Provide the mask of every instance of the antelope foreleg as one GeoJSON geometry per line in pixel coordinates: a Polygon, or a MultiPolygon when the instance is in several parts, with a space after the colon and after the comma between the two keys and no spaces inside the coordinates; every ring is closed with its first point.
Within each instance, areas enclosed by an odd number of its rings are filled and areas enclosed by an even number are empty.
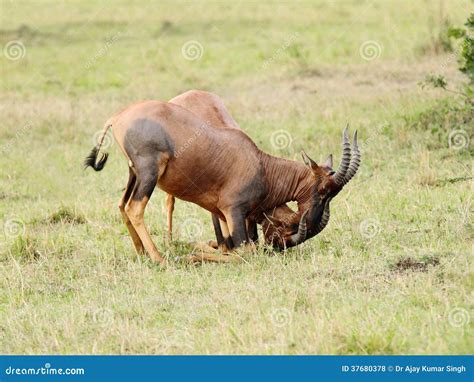
{"type": "Polygon", "coordinates": [[[169,194],[168,193],[166,200],[167,214],[167,218],[168,240],[171,244],[172,239],[173,227],[172,220],[173,222],[173,214],[175,202],[175,199],[173,195],[169,194]]]}
{"type": "Polygon", "coordinates": [[[237,247],[251,243],[250,242],[249,237],[247,229],[246,220],[242,212],[238,210],[232,210],[225,214],[227,226],[230,232],[230,236],[235,247],[237,247]]]}

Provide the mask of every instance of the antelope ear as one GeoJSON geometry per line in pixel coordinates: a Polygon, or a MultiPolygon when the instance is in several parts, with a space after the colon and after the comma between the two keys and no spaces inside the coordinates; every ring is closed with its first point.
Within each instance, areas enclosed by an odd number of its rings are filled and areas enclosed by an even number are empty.
{"type": "Polygon", "coordinates": [[[304,162],[311,170],[315,170],[319,168],[318,164],[307,155],[303,149],[301,153],[304,162]]]}
{"type": "Polygon", "coordinates": [[[333,167],[333,156],[331,153],[327,158],[324,164],[324,166],[328,167],[332,169],[333,167]]]}

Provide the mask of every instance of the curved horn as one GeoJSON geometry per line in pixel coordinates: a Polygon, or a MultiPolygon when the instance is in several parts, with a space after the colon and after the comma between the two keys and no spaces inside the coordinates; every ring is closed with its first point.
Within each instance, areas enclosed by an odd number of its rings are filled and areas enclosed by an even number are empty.
{"type": "Polygon", "coordinates": [[[361,160],[361,154],[358,146],[357,139],[357,131],[355,131],[353,140],[352,149],[353,152],[352,155],[348,170],[347,171],[344,178],[344,184],[345,184],[351,180],[352,178],[356,173],[359,167],[361,160]]]}
{"type": "Polygon", "coordinates": [[[327,225],[329,221],[330,216],[330,212],[329,203],[330,202],[332,198],[329,198],[326,202],[321,220],[316,231],[316,234],[320,233],[327,225]]]}
{"type": "Polygon", "coordinates": [[[309,210],[308,208],[302,215],[300,219],[299,225],[297,233],[293,234],[288,240],[289,244],[292,244],[289,246],[295,246],[303,242],[306,238],[307,233],[307,229],[306,216],[309,210]]]}
{"type": "Polygon", "coordinates": [[[348,170],[351,158],[351,150],[348,133],[348,124],[343,133],[343,152],[341,162],[339,167],[337,171],[333,176],[334,181],[337,185],[342,186],[345,184],[344,181],[347,170],[348,170]]]}

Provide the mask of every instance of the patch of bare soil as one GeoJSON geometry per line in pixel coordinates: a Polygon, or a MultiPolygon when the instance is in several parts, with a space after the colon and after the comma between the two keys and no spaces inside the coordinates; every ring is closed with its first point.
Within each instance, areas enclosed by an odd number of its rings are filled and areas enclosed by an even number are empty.
{"type": "Polygon", "coordinates": [[[440,264],[439,258],[435,256],[420,260],[416,260],[410,257],[407,257],[399,260],[393,265],[392,269],[397,272],[413,271],[417,271],[426,272],[430,266],[436,266],[440,264]]]}

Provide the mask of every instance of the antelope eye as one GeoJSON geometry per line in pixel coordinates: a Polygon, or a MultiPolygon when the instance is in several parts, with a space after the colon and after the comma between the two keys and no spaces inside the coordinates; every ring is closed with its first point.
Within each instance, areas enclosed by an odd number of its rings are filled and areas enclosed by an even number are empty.
{"type": "Polygon", "coordinates": [[[335,171],[331,170],[328,175],[332,176],[333,175],[335,174],[335,171]]]}

